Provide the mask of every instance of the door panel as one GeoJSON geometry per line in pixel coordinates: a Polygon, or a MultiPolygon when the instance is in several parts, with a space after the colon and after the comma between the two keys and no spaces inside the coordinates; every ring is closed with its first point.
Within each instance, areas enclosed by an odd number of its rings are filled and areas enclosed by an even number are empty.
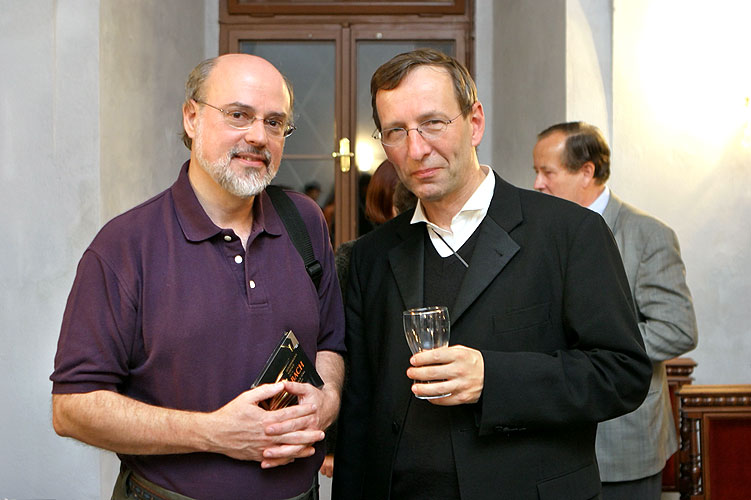
{"type": "Polygon", "coordinates": [[[286,140],[282,163],[273,184],[282,185],[302,192],[305,184],[316,181],[321,186],[321,194],[318,200],[319,205],[334,194],[334,173],[331,152],[335,140],[336,52],[336,41],[275,41],[271,40],[255,41],[244,40],[239,43],[239,52],[257,55],[271,61],[292,83],[295,101],[293,116],[297,131],[286,140]]]}
{"type": "Polygon", "coordinates": [[[287,139],[280,169],[274,183],[302,191],[305,184],[311,181],[319,182],[322,191],[318,201],[327,216],[335,248],[342,243],[359,236],[368,224],[363,220],[364,196],[358,188],[361,172],[371,173],[385,157],[382,146],[371,135],[374,130],[370,100],[370,79],[376,68],[395,55],[420,47],[431,47],[455,56],[465,64],[465,29],[435,23],[425,24],[343,24],[272,24],[224,27],[222,36],[227,42],[229,51],[255,54],[272,62],[292,83],[295,96],[294,118],[297,131],[287,139]],[[349,140],[353,155],[334,157],[331,153],[339,153],[341,139],[349,140]]]}

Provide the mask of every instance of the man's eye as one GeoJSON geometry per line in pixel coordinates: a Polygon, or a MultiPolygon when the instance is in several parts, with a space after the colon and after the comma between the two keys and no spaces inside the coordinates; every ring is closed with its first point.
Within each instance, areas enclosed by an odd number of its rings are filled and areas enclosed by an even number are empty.
{"type": "Polygon", "coordinates": [[[244,121],[248,120],[248,116],[245,112],[239,111],[231,111],[228,116],[234,120],[240,121],[244,121]]]}
{"type": "Polygon", "coordinates": [[[425,129],[434,130],[440,129],[444,127],[446,124],[443,120],[437,119],[433,119],[425,121],[421,124],[421,128],[425,129]]]}
{"type": "Polygon", "coordinates": [[[283,126],[283,122],[281,120],[273,119],[266,119],[265,122],[268,127],[276,129],[276,128],[280,128],[283,126]]]}
{"type": "Polygon", "coordinates": [[[390,128],[392,129],[388,129],[384,130],[383,135],[386,139],[393,139],[399,137],[402,132],[405,129],[399,128],[390,128]]]}

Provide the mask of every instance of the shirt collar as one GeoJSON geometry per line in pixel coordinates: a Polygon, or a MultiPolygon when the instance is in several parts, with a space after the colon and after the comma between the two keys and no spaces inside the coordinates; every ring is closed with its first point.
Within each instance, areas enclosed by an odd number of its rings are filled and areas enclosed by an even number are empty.
{"type": "MultiPolygon", "coordinates": [[[[190,161],[186,161],[181,168],[178,178],[171,188],[175,211],[180,225],[187,240],[195,242],[210,239],[223,231],[223,229],[214,224],[201,205],[190,183],[188,176],[188,170],[190,166],[190,161]]],[[[274,210],[269,197],[265,191],[255,197],[253,208],[253,224],[252,233],[263,231],[276,235],[282,234],[281,221],[274,210]]]]}
{"type": "MultiPolygon", "coordinates": [[[[469,216],[473,219],[482,219],[486,215],[494,193],[495,183],[495,177],[491,168],[486,165],[481,165],[487,172],[484,179],[460,210],[454,217],[451,224],[452,232],[454,228],[455,223],[460,223],[469,216]]],[[[424,222],[429,226],[445,234],[447,231],[440,228],[428,220],[419,199],[415,211],[411,220],[411,224],[424,222]]]]}
{"type": "Polygon", "coordinates": [[[610,192],[609,187],[605,184],[605,188],[595,201],[587,207],[591,210],[596,212],[601,215],[602,215],[609,201],[610,196],[610,192]]]}

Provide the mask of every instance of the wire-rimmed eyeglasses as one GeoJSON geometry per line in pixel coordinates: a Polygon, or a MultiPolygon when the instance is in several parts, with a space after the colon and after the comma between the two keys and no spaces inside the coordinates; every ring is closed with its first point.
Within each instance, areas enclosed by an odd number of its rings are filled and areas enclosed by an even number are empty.
{"type": "MultiPolygon", "coordinates": [[[[261,120],[261,118],[251,115],[244,109],[239,107],[226,110],[197,99],[192,99],[197,103],[205,105],[222,113],[225,123],[231,127],[240,130],[248,130],[257,120],[261,120]]],[[[266,133],[270,136],[279,138],[291,135],[297,129],[294,125],[286,123],[284,119],[280,118],[266,118],[262,119],[266,133]]]]}
{"type": "Polygon", "coordinates": [[[374,131],[372,137],[380,141],[385,146],[396,146],[400,145],[406,140],[409,131],[416,130],[424,139],[429,140],[435,139],[441,136],[447,129],[448,125],[456,121],[466,111],[461,111],[458,115],[451,119],[447,120],[436,118],[432,118],[424,121],[414,128],[409,128],[397,127],[374,131]]]}

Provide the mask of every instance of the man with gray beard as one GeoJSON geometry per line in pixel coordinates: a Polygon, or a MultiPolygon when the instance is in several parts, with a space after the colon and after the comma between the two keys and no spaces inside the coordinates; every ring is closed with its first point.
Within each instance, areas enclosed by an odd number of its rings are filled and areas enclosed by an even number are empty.
{"type": "Polygon", "coordinates": [[[183,107],[184,142],[192,153],[171,188],[105,224],[83,256],[65,309],[53,374],[53,425],[58,434],[118,453],[122,464],[112,499],[219,499],[234,498],[317,499],[316,476],[323,459],[323,432],[337,416],[343,373],[343,312],[331,246],[322,213],[312,200],[302,194],[286,193],[301,214],[323,273],[317,290],[265,190],[278,170],[286,137],[292,133],[292,85],[266,60],[251,55],[231,54],[199,63],[188,79],[183,107]],[[325,383],[320,389],[308,384],[282,382],[250,388],[284,331],[292,330],[325,383]],[[267,412],[258,404],[285,390],[297,397],[300,404],[267,412]]]}

